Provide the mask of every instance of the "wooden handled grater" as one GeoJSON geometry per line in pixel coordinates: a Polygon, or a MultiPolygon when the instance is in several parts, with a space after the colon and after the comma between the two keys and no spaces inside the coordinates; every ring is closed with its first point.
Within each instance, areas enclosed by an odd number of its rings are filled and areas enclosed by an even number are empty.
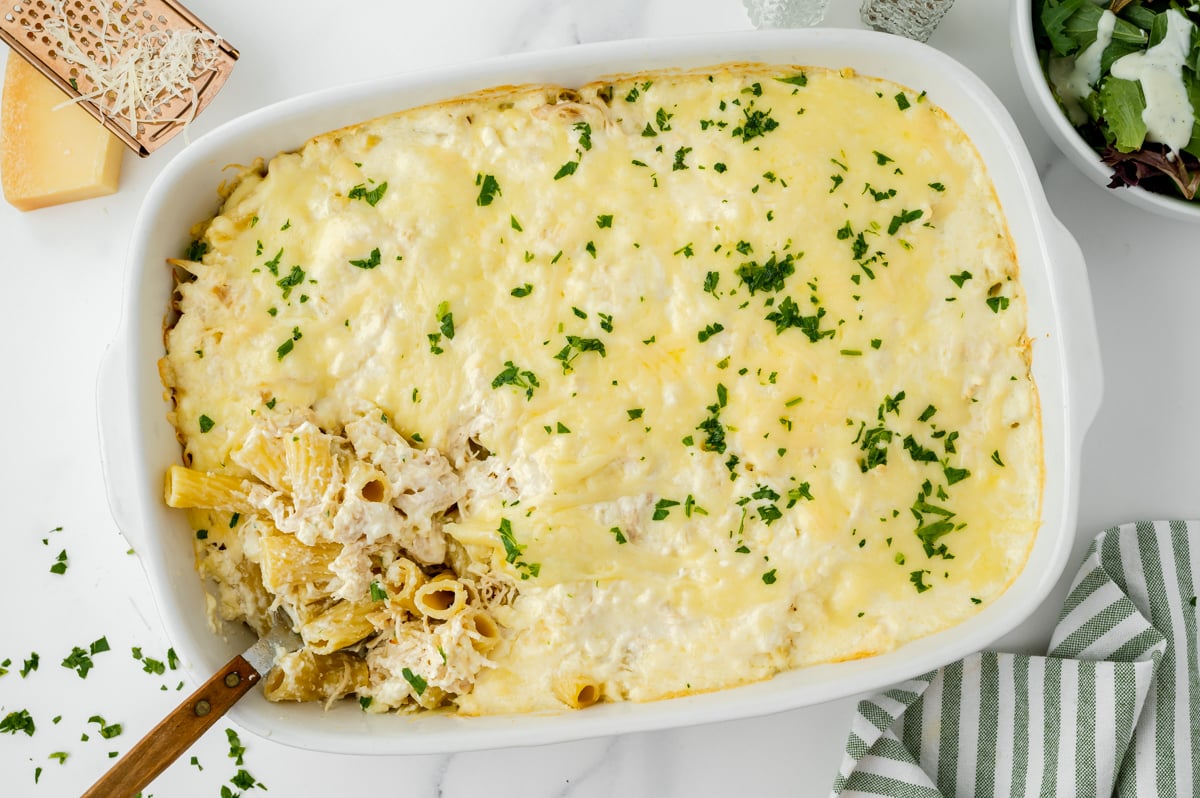
{"type": "Polygon", "coordinates": [[[240,53],[218,37],[213,30],[175,0],[0,0],[0,38],[74,99],[99,94],[93,98],[76,101],[142,158],[166,143],[209,104],[228,77],[240,53]],[[140,42],[166,41],[170,36],[185,32],[203,35],[204,68],[194,70],[180,83],[155,94],[153,114],[140,113],[135,105],[131,115],[129,102],[122,108],[108,108],[115,103],[115,93],[98,94],[101,90],[80,63],[62,52],[64,33],[85,57],[101,65],[118,63],[122,57],[131,58],[140,42]]]}

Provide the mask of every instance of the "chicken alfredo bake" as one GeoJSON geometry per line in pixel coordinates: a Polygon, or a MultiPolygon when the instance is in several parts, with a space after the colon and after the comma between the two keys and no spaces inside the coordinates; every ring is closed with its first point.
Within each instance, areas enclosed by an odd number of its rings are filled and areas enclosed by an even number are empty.
{"type": "Polygon", "coordinates": [[[264,629],[281,608],[304,640],[265,681],[269,699],[328,701],[352,695],[368,712],[441,708],[466,714],[526,712],[722,689],[807,665],[870,656],[966,620],[1000,595],[1021,570],[1039,525],[1043,469],[1040,419],[1015,250],[983,162],[960,129],[919,91],[843,70],[742,64],[608,79],[574,90],[549,86],[503,87],[335,130],[241,172],[181,260],[161,371],[184,456],[166,476],[166,502],[189,512],[199,574],[210,582],[211,616],[264,629]]]}

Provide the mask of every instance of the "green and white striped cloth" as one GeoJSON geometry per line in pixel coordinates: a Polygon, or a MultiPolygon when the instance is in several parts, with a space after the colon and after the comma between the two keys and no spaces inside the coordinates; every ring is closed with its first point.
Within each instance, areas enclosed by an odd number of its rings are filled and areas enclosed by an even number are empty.
{"type": "Polygon", "coordinates": [[[1192,575],[1200,573],[1200,521],[1159,521],[1124,525],[1107,529],[1094,540],[1072,584],[1045,657],[983,652],[860,701],[832,796],[882,795],[939,798],[986,796],[1200,796],[1200,671],[1198,661],[1196,590],[1192,575]]]}

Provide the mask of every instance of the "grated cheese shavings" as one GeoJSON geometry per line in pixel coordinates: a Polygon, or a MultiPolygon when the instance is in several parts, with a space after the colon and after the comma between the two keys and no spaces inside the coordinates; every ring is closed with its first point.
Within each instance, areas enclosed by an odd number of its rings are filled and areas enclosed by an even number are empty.
{"type": "Polygon", "coordinates": [[[44,33],[53,38],[61,56],[79,67],[95,88],[67,102],[93,101],[106,117],[122,120],[131,136],[137,136],[139,126],[145,123],[182,122],[187,125],[195,116],[199,98],[193,81],[206,72],[214,70],[219,61],[220,36],[190,28],[138,32],[131,22],[138,17],[133,9],[139,2],[104,4],[102,17],[87,25],[67,22],[64,0],[52,0],[53,15],[43,22],[44,33]],[[180,99],[187,101],[188,114],[181,116],[163,116],[171,102],[180,99]],[[92,43],[90,49],[81,45],[81,39],[92,43]]]}

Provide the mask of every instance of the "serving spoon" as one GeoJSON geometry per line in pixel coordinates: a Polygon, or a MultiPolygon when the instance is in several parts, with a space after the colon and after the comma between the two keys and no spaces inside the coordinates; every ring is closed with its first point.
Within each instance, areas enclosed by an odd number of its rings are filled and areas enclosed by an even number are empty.
{"type": "Polygon", "coordinates": [[[296,648],[299,640],[284,617],[277,615],[271,630],[243,653],[235,656],[165,717],[83,794],[82,798],[133,798],[179,757],[271,670],[281,652],[296,648]]]}

